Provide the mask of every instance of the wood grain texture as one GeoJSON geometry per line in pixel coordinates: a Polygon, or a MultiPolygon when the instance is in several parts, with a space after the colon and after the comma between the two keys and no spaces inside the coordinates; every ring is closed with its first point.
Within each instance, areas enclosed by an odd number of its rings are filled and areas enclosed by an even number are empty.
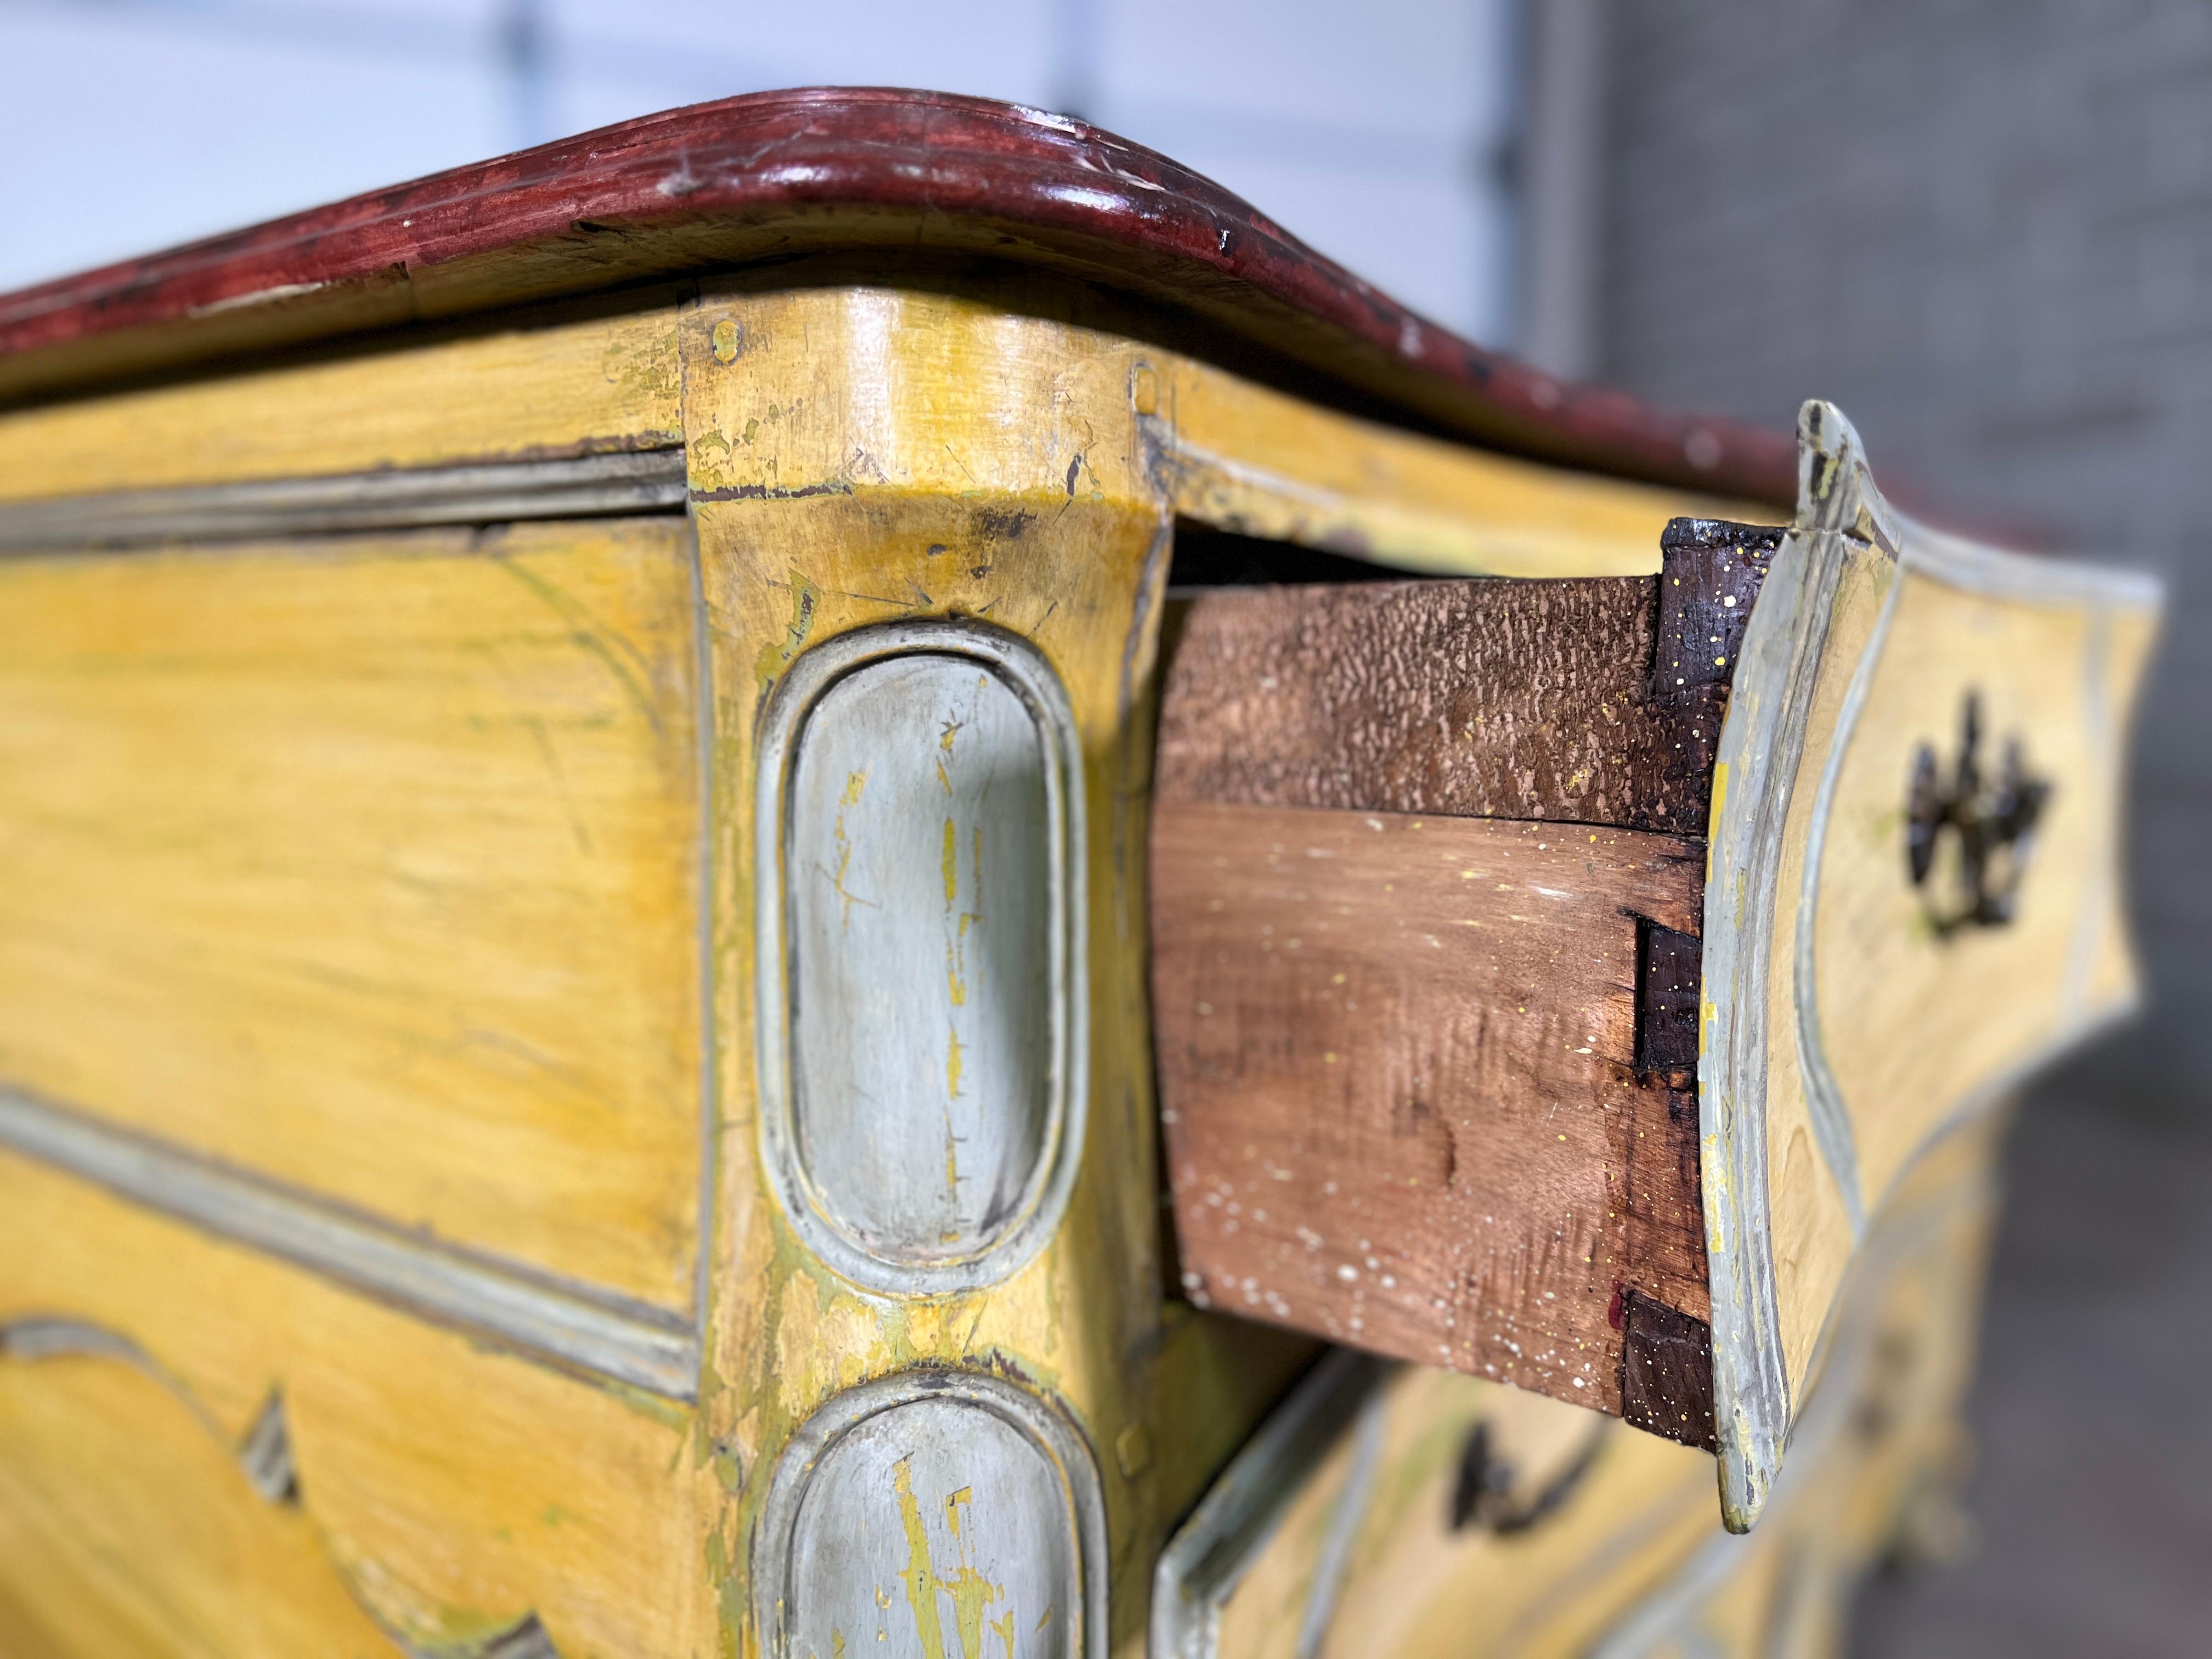
{"type": "Polygon", "coordinates": [[[1715,1445],[1710,1322],[1689,1317],[1632,1288],[1623,1293],[1622,1415],[1632,1425],[1674,1441],[1711,1451],[1715,1445]]]}
{"type": "Polygon", "coordinates": [[[1164,690],[1157,766],[1161,799],[1557,820],[1696,836],[1704,830],[1719,713],[1711,700],[1650,693],[1660,580],[1624,577],[1577,580],[1390,583],[1214,590],[1190,598],[1177,623],[1164,690]]]}
{"type": "Polygon", "coordinates": [[[1702,1318],[1704,1284],[1690,1118],[1680,1093],[1635,1070],[1638,915],[1686,931],[1700,902],[1700,850],[1677,838],[1575,826],[1180,803],[1155,813],[1152,851],[1155,1016],[1182,1270],[1194,1300],[1620,1413],[1621,1337],[1613,1307],[1626,1285],[1702,1318]]]}
{"type": "Polygon", "coordinates": [[[10,460],[0,475],[0,502],[88,493],[370,471],[494,459],[562,456],[671,446],[681,441],[672,302],[593,316],[551,318],[456,338],[393,343],[390,348],[0,413],[0,449],[10,460]]]}
{"type": "Polygon", "coordinates": [[[1794,472],[1784,436],[1722,421],[1657,413],[1615,392],[1569,386],[1453,335],[1390,300],[1195,172],[1079,121],[983,100],[885,89],[817,89],[755,94],[659,114],[0,298],[0,396],[21,396],[88,378],[568,294],[816,248],[976,249],[996,263],[1048,264],[1192,315],[1230,343],[1247,343],[1424,424],[1596,470],[1786,501],[1794,472]]]}
{"type": "Polygon", "coordinates": [[[1726,688],[1733,679],[1740,645],[1771,560],[1784,532],[1779,527],[1683,516],[1669,521],[1660,536],[1664,569],[1657,590],[1656,638],[1650,668],[1650,691],[1655,699],[1674,695],[1692,699],[1704,687],[1726,688]]]}
{"type": "Polygon", "coordinates": [[[1905,1567],[1943,1565],[1972,1536],[1958,1497],[1972,1458],[1961,1408],[1972,1374],[1988,1252],[1997,1208],[1994,1167],[2009,1113],[1996,1110],[1949,1134],[1907,1174],[1855,1262],[1826,1344],[1821,1388],[1799,1423],[1791,1448],[1790,1474],[1749,1538],[1729,1537],[1709,1520],[1704,1540],[1633,1607],[1610,1620],[1600,1642],[1577,1650],[1602,1658],[1701,1659],[1836,1651],[1844,1644],[1852,1603],[1871,1565],[1886,1559],[1905,1567]]]}
{"type": "Polygon", "coordinates": [[[674,520],[532,526],[483,537],[448,531],[154,556],[26,558],[0,567],[0,1074],[13,1086],[438,1237],[685,1314],[694,1306],[701,1127],[696,628],[686,526],[674,520]]]}
{"type": "MultiPolygon", "coordinates": [[[[1835,1390],[1807,1426],[1803,1465],[1775,1514],[1747,1540],[1727,1536],[1712,1510],[1711,1458],[1530,1395],[1435,1370],[1403,1370],[1382,1391],[1381,1453],[1351,1522],[1347,1565],[1319,1644],[1297,1644],[1309,1596],[1265,1575],[1305,1542],[1287,1520],[1227,1605],[1222,1629],[1267,1637],[1248,1647],[1222,1642],[1222,1659],[1316,1653],[1323,1659],[1470,1655],[1753,1659],[1774,1653],[1782,1631],[1797,1654],[1834,1651],[1846,1626],[1851,1595],[1875,1561],[1938,1559],[1967,1449],[1960,1409],[1972,1372],[1978,1302],[1994,1208],[1990,1169],[2000,1139],[1984,1123],[1953,1139],[1916,1170],[1852,1287],[1830,1360],[1835,1390]],[[1465,1448],[1479,1431],[1501,1510],[1526,1513],[1565,1480],[1565,1492],[1530,1526],[1502,1535],[1480,1524],[1451,1526],[1465,1448]]],[[[1309,1485],[1339,1498],[1343,1477],[1324,1465],[1309,1485]]]]}

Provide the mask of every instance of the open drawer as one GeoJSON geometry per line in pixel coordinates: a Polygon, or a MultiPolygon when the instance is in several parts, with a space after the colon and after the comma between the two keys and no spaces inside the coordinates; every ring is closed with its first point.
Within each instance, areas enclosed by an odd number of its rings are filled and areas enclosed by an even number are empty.
{"type": "Polygon", "coordinates": [[[1811,403],[1801,420],[1801,502],[1786,528],[1677,519],[1657,576],[1188,589],[1168,629],[1152,842],[1153,979],[1162,1105],[1184,1286],[1194,1300],[1383,1354],[1516,1384],[1721,1453],[1724,1513],[1739,1530],[1755,1518],[1806,1400],[1848,1267],[1891,1190],[1942,1129],[2131,1003],[2133,983],[2117,883],[2119,754],[2157,599],[2135,579],[1996,551],[1918,526],[1885,503],[1840,413],[1811,403]]]}

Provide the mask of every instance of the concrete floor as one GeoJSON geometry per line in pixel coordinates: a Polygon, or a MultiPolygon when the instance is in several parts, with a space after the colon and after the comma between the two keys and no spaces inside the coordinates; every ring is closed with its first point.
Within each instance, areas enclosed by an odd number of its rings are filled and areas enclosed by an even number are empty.
{"type": "Polygon", "coordinates": [[[2007,1154],[2007,1207],[1996,1242],[1979,1375],[1969,1411],[1981,1453],[1966,1498],[1981,1536],[1975,1553],[1957,1566],[1875,1577],[1860,1596],[1851,1651],[1865,1659],[2098,1655],[2101,1659],[2212,1655],[2212,1099],[2121,1099],[2081,1073],[2042,1088],[2025,1109],[2007,1154]]]}

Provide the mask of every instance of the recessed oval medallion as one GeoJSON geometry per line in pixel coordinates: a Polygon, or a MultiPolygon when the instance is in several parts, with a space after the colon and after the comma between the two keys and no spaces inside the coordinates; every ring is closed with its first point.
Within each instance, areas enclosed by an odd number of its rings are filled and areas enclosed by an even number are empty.
{"type": "Polygon", "coordinates": [[[1042,659],[1019,639],[968,623],[917,623],[860,631],[801,656],[773,699],[763,749],[760,937],[763,1146],[771,1176],[798,1231],[831,1267],[873,1288],[923,1294],[970,1288],[1011,1273],[1049,1233],[1079,1144],[1081,998],[1077,993],[1080,834],[1077,752],[1064,694],[1042,659]]]}
{"type": "Polygon", "coordinates": [[[780,1455],[763,1513],[754,1589],[763,1653],[774,1656],[885,1655],[902,1659],[1004,1651],[1048,1659],[1104,1651],[1104,1525],[1094,1462],[1079,1434],[1047,1404],[995,1377],[932,1370],[886,1377],[832,1399],[804,1425],[780,1455]]]}

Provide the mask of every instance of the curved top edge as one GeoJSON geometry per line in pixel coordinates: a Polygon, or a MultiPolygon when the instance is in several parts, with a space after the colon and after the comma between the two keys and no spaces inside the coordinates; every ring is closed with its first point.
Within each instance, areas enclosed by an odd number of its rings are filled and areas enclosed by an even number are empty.
{"type": "Polygon", "coordinates": [[[815,88],[754,94],[659,113],[0,296],[0,398],[16,400],[181,364],[789,254],[893,246],[945,246],[1030,263],[1042,252],[1091,281],[1129,288],[1344,385],[1409,419],[1513,452],[1684,487],[1788,504],[1796,497],[1796,453],[1787,433],[1659,410],[1607,388],[1571,386],[1431,323],[1310,248],[1234,195],[1164,156],[1074,119],[989,100],[888,88],[815,88]]]}

